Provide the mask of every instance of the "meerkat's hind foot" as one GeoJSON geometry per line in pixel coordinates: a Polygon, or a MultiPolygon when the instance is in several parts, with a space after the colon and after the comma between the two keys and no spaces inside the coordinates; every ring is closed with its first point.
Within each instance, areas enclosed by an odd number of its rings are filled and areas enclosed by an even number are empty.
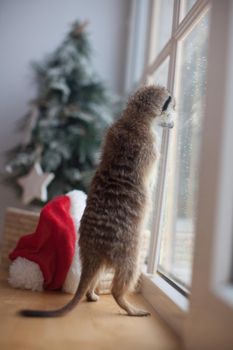
{"type": "Polygon", "coordinates": [[[112,293],[115,300],[120,307],[126,311],[128,316],[142,317],[146,316],[150,316],[150,312],[147,311],[142,309],[137,308],[132,305],[127,301],[123,295],[120,296],[115,294],[113,290],[113,293],[112,293]]]}
{"type": "Polygon", "coordinates": [[[127,316],[143,317],[150,316],[151,316],[151,313],[145,310],[141,309],[134,309],[136,308],[129,310],[127,312],[127,316]]]}
{"type": "Polygon", "coordinates": [[[97,302],[99,300],[99,296],[93,291],[88,291],[86,294],[86,298],[88,302],[97,302]]]}

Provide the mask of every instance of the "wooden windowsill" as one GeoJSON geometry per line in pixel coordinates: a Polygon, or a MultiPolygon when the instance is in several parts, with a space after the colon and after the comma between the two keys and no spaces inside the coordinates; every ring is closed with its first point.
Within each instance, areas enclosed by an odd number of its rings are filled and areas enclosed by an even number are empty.
{"type": "Polygon", "coordinates": [[[152,312],[152,316],[145,318],[137,318],[124,316],[124,312],[120,310],[110,295],[103,295],[97,303],[88,303],[84,301],[72,312],[64,317],[51,319],[28,319],[18,316],[16,312],[22,308],[55,308],[63,305],[69,300],[71,296],[57,292],[42,293],[19,290],[11,288],[6,281],[6,274],[2,273],[0,276],[0,349],[5,350],[11,349],[23,350],[52,349],[61,350],[65,349],[96,350],[113,350],[117,349],[138,350],[154,350],[158,349],[169,350],[182,350],[181,343],[176,337],[139,294],[130,296],[131,300],[152,312]]]}

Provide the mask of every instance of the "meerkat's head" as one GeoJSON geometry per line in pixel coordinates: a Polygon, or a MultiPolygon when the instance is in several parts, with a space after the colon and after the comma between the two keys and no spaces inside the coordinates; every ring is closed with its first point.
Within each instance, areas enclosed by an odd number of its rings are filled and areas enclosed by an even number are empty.
{"type": "Polygon", "coordinates": [[[149,86],[145,86],[141,88],[130,98],[129,103],[129,107],[133,109],[136,112],[142,113],[147,116],[156,117],[165,116],[170,113],[170,112],[174,107],[174,100],[171,95],[167,89],[161,86],[155,85],[151,85],[149,86]]]}

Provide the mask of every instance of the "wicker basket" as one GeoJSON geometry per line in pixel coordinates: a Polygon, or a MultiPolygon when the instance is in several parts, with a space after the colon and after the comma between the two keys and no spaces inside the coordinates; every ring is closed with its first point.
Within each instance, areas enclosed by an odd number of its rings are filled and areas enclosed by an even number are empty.
{"type": "MultiPolygon", "coordinates": [[[[9,207],[6,211],[5,217],[4,232],[2,245],[1,252],[1,268],[6,271],[8,271],[10,263],[8,256],[9,252],[13,250],[16,244],[20,237],[28,233],[35,231],[39,218],[39,213],[18,209],[9,207]]],[[[108,270],[103,276],[99,284],[98,288],[98,292],[104,294],[109,294],[113,275],[112,271],[108,270]]],[[[149,231],[145,230],[143,237],[142,244],[140,255],[140,265],[144,264],[148,249],[149,241],[149,231]]]]}

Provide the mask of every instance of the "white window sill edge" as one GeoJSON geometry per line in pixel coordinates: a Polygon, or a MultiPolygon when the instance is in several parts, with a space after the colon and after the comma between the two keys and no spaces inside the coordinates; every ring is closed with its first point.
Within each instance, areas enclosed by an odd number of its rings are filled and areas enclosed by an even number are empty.
{"type": "Polygon", "coordinates": [[[179,336],[182,336],[186,317],[188,312],[189,306],[189,302],[187,298],[182,295],[166,282],[163,278],[158,275],[152,275],[142,272],[141,279],[141,292],[143,296],[152,306],[155,310],[169,325],[179,336]]]}

